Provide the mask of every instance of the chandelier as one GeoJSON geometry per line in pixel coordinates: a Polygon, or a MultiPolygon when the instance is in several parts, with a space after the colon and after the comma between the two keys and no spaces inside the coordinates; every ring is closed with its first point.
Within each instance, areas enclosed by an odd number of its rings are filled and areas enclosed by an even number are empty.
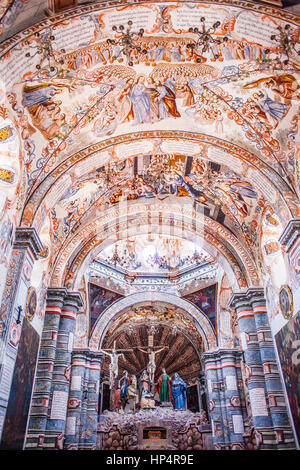
{"type": "MultiPolygon", "coordinates": [[[[276,59],[280,62],[283,55],[284,55],[288,58],[281,62],[286,65],[288,64],[292,54],[295,53],[299,56],[300,54],[300,49],[296,51],[297,42],[295,36],[295,31],[291,30],[290,24],[286,24],[284,28],[280,26],[277,27],[279,34],[275,34],[271,35],[270,39],[277,42],[281,53],[280,57],[276,59]]],[[[267,49],[266,52],[269,53],[271,49],[267,49]]]]}
{"type": "Polygon", "coordinates": [[[102,174],[104,178],[105,182],[108,188],[112,183],[113,183],[115,175],[115,172],[111,167],[110,161],[108,161],[107,168],[105,166],[103,169],[102,174]]]}
{"type": "Polygon", "coordinates": [[[196,44],[189,44],[187,45],[189,48],[196,49],[196,48],[201,50],[202,54],[204,54],[210,51],[215,60],[219,58],[219,54],[214,51],[214,46],[218,46],[223,42],[227,42],[229,38],[225,37],[222,39],[216,39],[212,36],[220,25],[220,21],[215,22],[210,28],[206,28],[205,23],[205,17],[201,17],[200,22],[201,20],[201,30],[197,27],[190,27],[188,31],[195,34],[199,36],[198,37],[196,44]]]}
{"type": "Polygon", "coordinates": [[[131,20],[127,22],[128,26],[125,31],[125,28],[123,24],[118,27],[114,25],[111,29],[119,35],[120,35],[119,39],[107,39],[108,44],[121,47],[118,53],[119,54],[112,57],[114,61],[122,54],[126,55],[127,61],[127,65],[133,66],[132,55],[135,51],[138,53],[146,54],[147,50],[142,48],[137,41],[137,39],[142,37],[144,33],[144,29],[142,28],[137,32],[131,31],[133,23],[131,20]]]}
{"type": "MultiPolygon", "coordinates": [[[[51,72],[55,71],[57,64],[64,64],[64,59],[57,60],[55,56],[54,50],[52,45],[52,41],[56,38],[48,32],[48,33],[40,35],[41,33],[37,32],[33,35],[38,38],[37,40],[37,44],[32,44],[27,40],[25,41],[25,45],[34,51],[33,55],[29,52],[24,56],[32,58],[39,54],[40,60],[36,67],[39,70],[43,68],[47,69],[48,68],[51,72]],[[43,64],[47,61],[47,65],[43,64]]],[[[61,49],[60,52],[65,53],[65,49],[61,49]]]]}
{"type": "Polygon", "coordinates": [[[121,262],[121,259],[118,252],[117,244],[116,243],[113,255],[109,260],[108,258],[109,263],[115,264],[113,265],[115,266],[121,262]]]}

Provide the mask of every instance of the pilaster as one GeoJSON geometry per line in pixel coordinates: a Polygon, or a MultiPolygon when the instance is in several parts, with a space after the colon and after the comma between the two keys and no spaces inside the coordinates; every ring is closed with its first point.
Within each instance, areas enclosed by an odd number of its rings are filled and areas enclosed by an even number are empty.
{"type": "Polygon", "coordinates": [[[242,351],[235,349],[219,349],[205,353],[201,356],[205,362],[205,368],[210,412],[212,424],[213,438],[213,442],[215,449],[224,450],[239,450],[244,449],[244,441],[243,437],[244,429],[244,419],[245,413],[243,409],[245,406],[243,396],[241,376],[241,359],[242,351]]]}
{"type": "Polygon", "coordinates": [[[2,299],[2,303],[0,313],[2,334],[0,340],[0,438],[1,438],[8,402],[20,338],[21,337],[23,321],[26,310],[26,301],[33,265],[37,258],[43,247],[35,228],[26,229],[22,228],[16,228],[15,237],[9,268],[6,279],[6,283],[2,299]]]}
{"type": "Polygon", "coordinates": [[[285,403],[282,384],[280,379],[272,335],[269,324],[263,288],[250,288],[246,293],[233,294],[229,304],[236,309],[241,335],[241,340],[246,366],[248,387],[254,427],[262,436],[261,449],[281,449],[294,448],[294,441],[285,403]]]}

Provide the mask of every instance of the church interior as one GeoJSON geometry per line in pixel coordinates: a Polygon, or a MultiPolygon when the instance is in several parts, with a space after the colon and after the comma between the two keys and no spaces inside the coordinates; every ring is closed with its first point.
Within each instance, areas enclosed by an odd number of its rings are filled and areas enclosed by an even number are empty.
{"type": "Polygon", "coordinates": [[[163,450],[299,450],[300,436],[300,184],[300,5],[298,1],[194,0],[190,1],[154,0],[0,0],[0,450],[93,450],[110,451],[163,450]]]}

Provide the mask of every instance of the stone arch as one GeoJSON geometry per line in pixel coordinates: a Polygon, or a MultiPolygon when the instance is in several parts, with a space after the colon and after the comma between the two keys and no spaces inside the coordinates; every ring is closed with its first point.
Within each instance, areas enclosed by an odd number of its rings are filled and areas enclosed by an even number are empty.
{"type": "Polygon", "coordinates": [[[181,308],[191,316],[194,321],[199,333],[202,338],[205,351],[217,348],[217,338],[211,323],[203,312],[188,301],[174,295],[157,292],[140,292],[142,293],[133,294],[117,301],[109,307],[108,307],[95,324],[89,343],[89,348],[92,350],[97,350],[100,348],[106,333],[109,327],[122,313],[127,308],[133,306],[139,303],[160,302],[173,305],[181,308]]]}

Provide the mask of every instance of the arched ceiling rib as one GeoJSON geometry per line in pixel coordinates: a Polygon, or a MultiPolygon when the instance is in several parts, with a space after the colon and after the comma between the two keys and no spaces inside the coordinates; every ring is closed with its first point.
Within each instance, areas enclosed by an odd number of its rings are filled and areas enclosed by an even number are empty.
{"type": "MultiPolygon", "coordinates": [[[[177,236],[192,239],[209,247],[211,252],[212,247],[223,256],[240,272],[242,284],[245,275],[248,279],[249,284],[258,284],[258,275],[254,261],[237,238],[219,223],[200,214],[195,214],[192,210],[190,215],[186,209],[184,215],[184,226],[182,230],[182,211],[177,214],[178,208],[174,207],[164,208],[164,222],[159,226],[159,215],[156,214],[156,218],[151,226],[151,231],[160,230],[166,233],[173,233],[177,236]]],[[[112,242],[119,238],[127,237],[129,234],[149,232],[148,217],[143,206],[136,210],[135,204],[128,205],[128,211],[133,210],[130,221],[130,228],[128,228],[128,219],[120,214],[114,215],[113,212],[107,214],[107,219],[111,221],[110,225],[103,223],[103,219],[95,220],[90,226],[86,226],[70,239],[56,260],[53,275],[53,282],[58,284],[62,282],[64,274],[70,271],[74,274],[90,253],[94,250],[99,248],[104,240],[112,242]]],[[[96,252],[89,256],[89,260],[96,257],[96,252]]]]}

